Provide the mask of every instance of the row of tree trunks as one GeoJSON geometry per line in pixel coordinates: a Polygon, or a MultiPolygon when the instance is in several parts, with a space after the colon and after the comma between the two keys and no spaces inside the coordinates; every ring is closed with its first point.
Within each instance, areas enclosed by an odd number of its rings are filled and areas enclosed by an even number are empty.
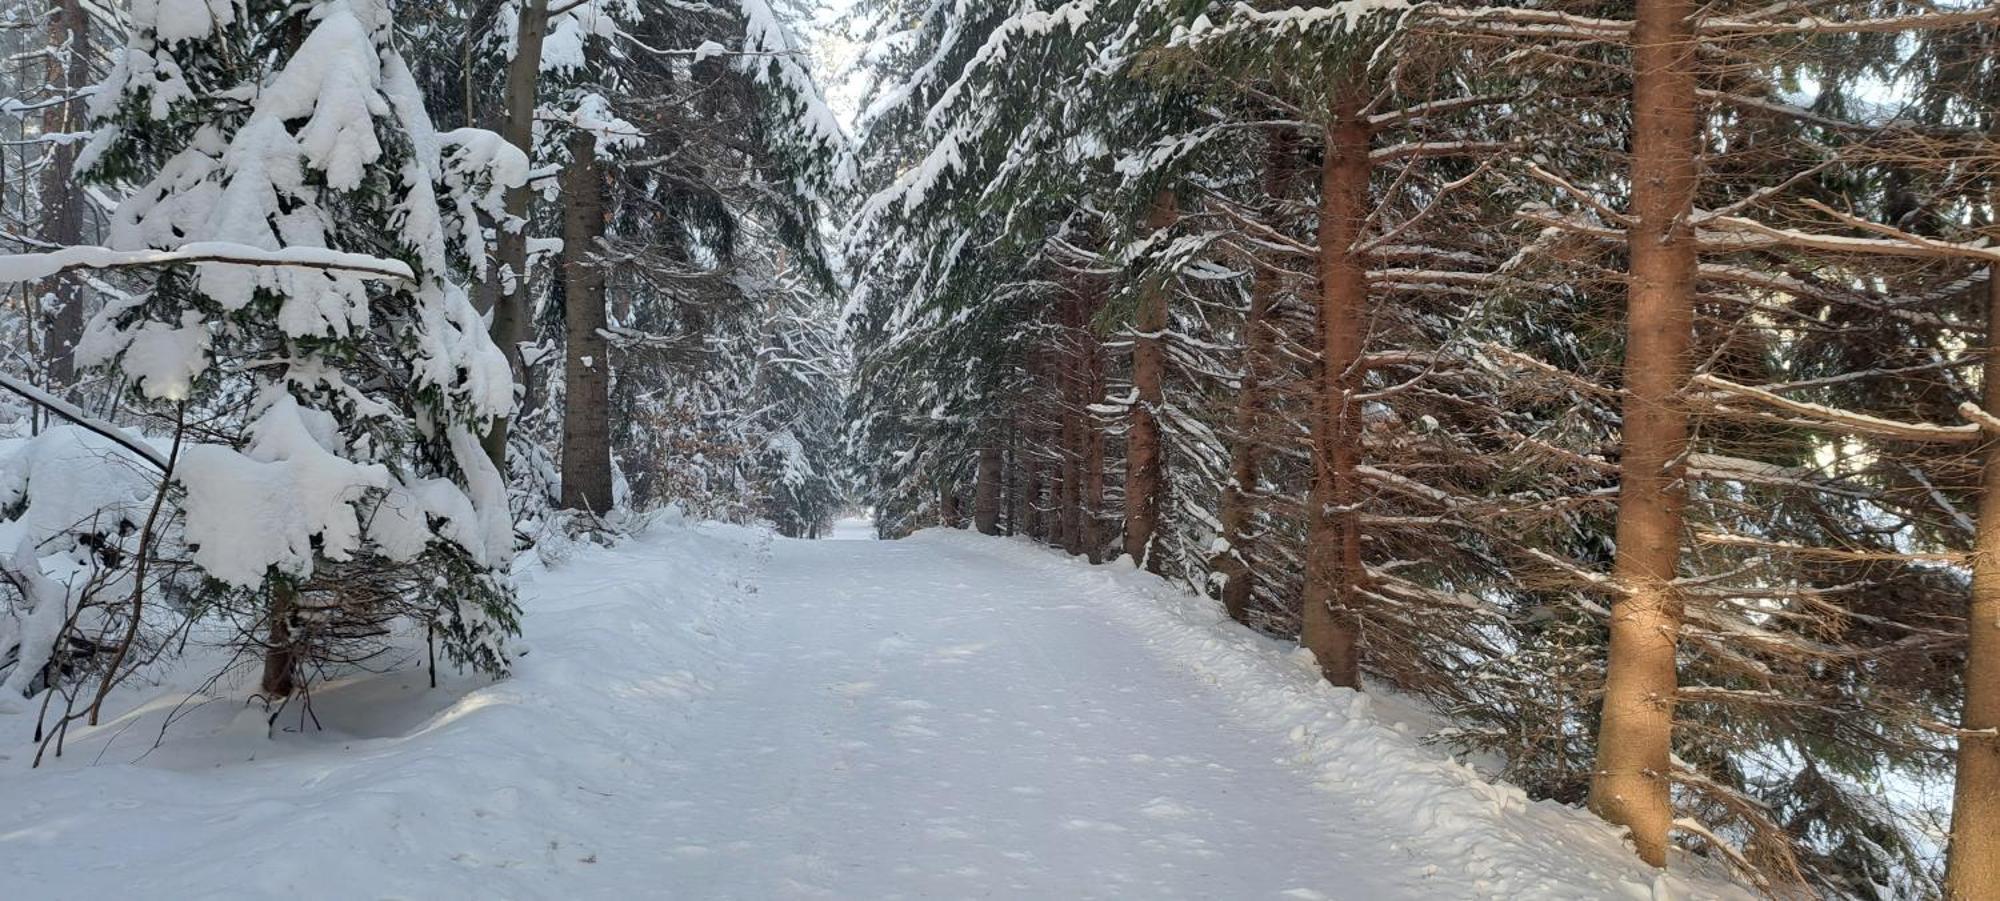
{"type": "MultiPolygon", "coordinates": [[[[1165,364],[1163,344],[1168,324],[1166,283],[1148,281],[1143,288],[1134,315],[1132,366],[1134,396],[1129,415],[1125,485],[1124,551],[1134,564],[1157,574],[1161,567],[1155,544],[1166,483],[1163,441],[1157,416],[1164,399],[1163,388],[1165,364]]],[[[1162,189],[1153,197],[1145,225],[1155,235],[1171,226],[1176,214],[1176,197],[1171,190],[1162,189]]]]}
{"type": "Polygon", "coordinates": [[[1674,584],[1680,556],[1686,488],[1679,469],[1688,441],[1688,414],[1680,399],[1689,375],[1697,257],[1692,223],[1701,114],[1697,104],[1695,4],[1690,0],[1641,0],[1635,27],[1629,261],[1620,495],[1617,514],[1614,577],[1621,593],[1613,600],[1601,722],[1589,806],[1610,823],[1627,826],[1640,856],[1653,866],[1664,866],[1673,813],[1670,795],[1672,721],[1677,687],[1676,656],[1682,609],[1674,584]]]}
{"type": "MultiPolygon", "coordinates": [[[[40,237],[47,243],[66,246],[84,243],[82,231],[84,196],[76,181],[75,166],[82,144],[72,141],[51,144],[39,191],[43,223],[40,237]]],[[[89,16],[81,0],[58,0],[48,21],[51,52],[45,57],[50,93],[60,98],[74,95],[93,82],[90,66],[89,16]]],[[[43,311],[49,319],[44,351],[50,386],[59,390],[75,385],[74,349],[82,335],[84,319],[83,281],[78,273],[59,273],[47,281],[42,293],[53,301],[53,308],[43,311]]],[[[42,133],[55,135],[85,132],[84,102],[80,96],[48,107],[42,117],[42,133]]]]}
{"type": "Polygon", "coordinates": [[[602,174],[596,160],[596,137],[587,131],[577,130],[568,139],[571,160],[559,177],[566,203],[563,216],[562,275],[564,282],[566,352],[564,421],[561,457],[561,501],[563,508],[603,514],[611,510],[613,502],[609,416],[610,363],[604,332],[606,325],[606,278],[595,252],[605,228],[602,174]]]}
{"type": "Polygon", "coordinates": [[[1336,686],[1360,687],[1359,592],[1362,574],[1357,466],[1360,460],[1362,409],[1355,397],[1361,384],[1361,353],[1367,297],[1367,266],[1358,245],[1368,213],[1371,131],[1362,113],[1365,83],[1357,74],[1333,104],[1322,165],[1318,253],[1320,281],[1321,385],[1313,423],[1315,476],[1309,501],[1313,526],[1303,602],[1301,643],[1313,653],[1324,676],[1336,686]]]}

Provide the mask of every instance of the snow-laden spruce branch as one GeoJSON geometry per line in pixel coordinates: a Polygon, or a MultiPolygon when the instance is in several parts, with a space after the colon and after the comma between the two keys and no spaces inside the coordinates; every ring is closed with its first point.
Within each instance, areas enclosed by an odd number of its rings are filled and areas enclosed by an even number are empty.
{"type": "Polygon", "coordinates": [[[164,265],[219,264],[317,269],[384,281],[412,281],[416,275],[406,263],[396,260],[314,247],[289,247],[273,251],[233,242],[192,242],[171,250],[120,251],[98,246],[74,246],[42,253],[0,255],[0,283],[34,281],[72,270],[133,268],[164,265]]]}
{"type": "Polygon", "coordinates": [[[168,457],[145,440],[107,421],[91,416],[79,408],[39,388],[5,372],[0,370],[0,388],[15,394],[58,416],[120,445],[164,473],[170,469],[168,457]]]}
{"type": "MultiPolygon", "coordinates": [[[[1809,16],[1779,20],[1714,17],[1702,19],[1695,24],[1697,34],[1705,38],[1749,38],[1770,36],[1887,33],[1953,28],[2000,20],[2000,5],[1869,18],[1825,19],[1809,16]]],[[[1545,10],[1502,7],[1464,8],[1434,6],[1420,8],[1416,14],[1425,23],[1436,23],[1494,35],[1569,40],[1630,42],[1635,24],[1628,20],[1597,18],[1545,10]]],[[[1780,15],[1790,7],[1785,5],[1772,8],[1780,15]]]]}

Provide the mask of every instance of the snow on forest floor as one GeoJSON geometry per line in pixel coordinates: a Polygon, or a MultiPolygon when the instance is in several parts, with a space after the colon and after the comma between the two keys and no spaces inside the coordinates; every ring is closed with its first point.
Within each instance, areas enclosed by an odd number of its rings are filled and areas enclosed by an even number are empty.
{"type": "Polygon", "coordinates": [[[934,530],[901,542],[774,540],[747,529],[668,522],[615,549],[587,549],[548,569],[532,564],[521,577],[529,652],[506,682],[454,679],[432,691],[415,667],[322,687],[314,703],[323,731],[288,722],[273,740],[239,687],[190,705],[156,749],[162,716],[188,694],[172,685],[128,693],[129,714],[71,739],[63,760],[29,772],[25,716],[0,720],[0,899],[114,897],[140,886],[153,898],[963,898],[1748,898],[1718,878],[1652,875],[1589,815],[1490,784],[1418,743],[1389,705],[1324,685],[1283,645],[1222,621],[1219,609],[1141,573],[1084,565],[1028,543],[934,530]]]}

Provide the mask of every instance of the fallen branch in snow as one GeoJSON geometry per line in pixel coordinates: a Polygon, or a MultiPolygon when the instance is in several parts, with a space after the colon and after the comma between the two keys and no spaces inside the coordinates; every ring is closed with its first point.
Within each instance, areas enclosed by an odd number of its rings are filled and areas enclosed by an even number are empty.
{"type": "Polygon", "coordinates": [[[111,423],[93,417],[71,404],[4,372],[0,372],[0,389],[5,389],[75,424],[122,446],[164,473],[170,468],[168,458],[144,440],[111,423]]]}
{"type": "Polygon", "coordinates": [[[34,281],[72,270],[131,268],[162,265],[211,263],[317,269],[388,281],[411,281],[416,276],[411,268],[402,261],[320,248],[294,247],[273,251],[230,242],[193,242],[172,250],[119,251],[97,246],[73,246],[45,253],[0,255],[0,282],[34,281]]]}

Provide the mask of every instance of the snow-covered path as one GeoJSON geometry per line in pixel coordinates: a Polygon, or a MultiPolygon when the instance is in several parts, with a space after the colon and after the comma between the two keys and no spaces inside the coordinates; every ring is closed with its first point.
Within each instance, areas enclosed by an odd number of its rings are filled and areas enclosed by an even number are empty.
{"type": "Polygon", "coordinates": [[[1354,899],[1408,896],[1421,862],[1382,867],[1407,854],[1360,834],[1331,795],[1314,789],[1307,773],[1284,763],[1285,742],[1233,723],[1217,694],[1150,657],[1140,642],[1079,597],[1079,586],[1065,579],[1027,580],[992,553],[941,542],[789,542],[779,544],[743,633],[742,656],[687,726],[705,741],[673,766],[682,778],[663,787],[674,800],[662,820],[674,882],[697,895],[891,897],[1273,897],[1317,891],[1354,899]]]}
{"type": "Polygon", "coordinates": [[[1491,783],[1417,742],[1423,728],[1391,699],[1328,688],[1288,645],[1225,622],[1216,605],[1121,564],[1091,567],[1025,542],[934,530],[904,541],[785,541],[736,527],[671,522],[616,548],[587,548],[551,567],[522,567],[527,653],[509,680],[450,679],[436,690],[413,668],[331,682],[314,693],[322,731],[289,719],[272,735],[242,680],[211,690],[170,674],[162,685],[121,691],[123,716],[73,735],[64,758],[30,771],[24,718],[0,716],[0,899],[146,897],[515,899],[1018,898],[1642,899],[1750,897],[1710,877],[1655,877],[1595,818],[1491,783]]]}

